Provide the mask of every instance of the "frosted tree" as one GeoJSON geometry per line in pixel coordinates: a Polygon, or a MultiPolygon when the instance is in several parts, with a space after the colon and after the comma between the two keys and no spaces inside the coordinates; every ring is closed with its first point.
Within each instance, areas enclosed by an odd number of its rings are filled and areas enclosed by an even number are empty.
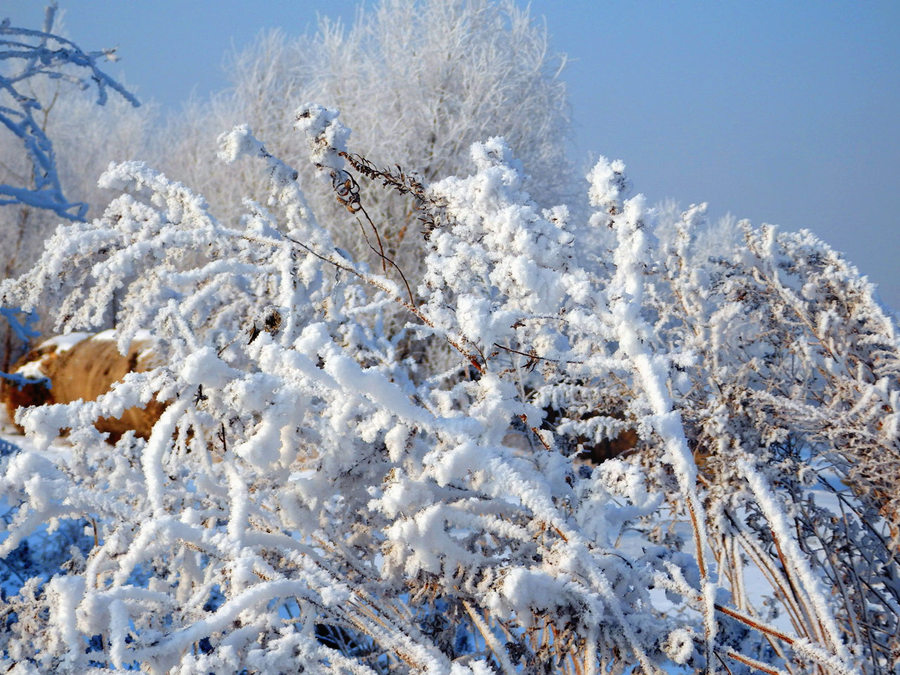
{"type": "Polygon", "coordinates": [[[887,673],[896,667],[900,587],[895,553],[896,507],[888,476],[897,475],[897,342],[894,325],[853,268],[809,233],[789,234],[745,225],[745,246],[711,259],[693,244],[704,210],[693,206],[673,225],[632,193],[622,162],[599,161],[587,177],[592,214],[580,219],[564,207],[540,208],[506,141],[495,137],[471,145],[469,171],[427,182],[350,154],[351,137],[334,110],[306,103],[292,117],[305,161],[342,209],[320,212],[304,197],[308,174],[275,157],[245,124],[219,136],[219,159],[258,172],[266,189],[247,197],[240,218],[216,217],[203,196],[138,162],[111,166],[100,183],[120,192],[100,218],[60,229],[32,272],[0,286],[0,300],[23,307],[54,306],[63,330],[88,329],[102,321],[121,287],[117,335],[123,349],[143,327],[156,337],[161,366],[130,376],[99,400],[31,409],[18,414],[35,448],[3,460],[0,496],[13,506],[0,553],[7,556],[42,523],[86,522],[94,544],[50,580],[29,579],[8,599],[0,648],[6,662],[41,671],[71,672],[139,666],[152,672],[233,672],[624,673],[639,665],[644,672],[887,673]],[[366,206],[363,184],[410,195],[427,232],[418,283],[355,259],[331,237],[366,206]],[[168,403],[148,441],[127,434],[111,448],[91,422],[153,398],[168,403]],[[411,357],[403,346],[410,334],[455,356],[445,370],[411,357]],[[594,466],[577,459],[585,450],[627,437],[625,453],[594,466]],[[878,471],[856,471],[858,457],[878,457],[878,471]]]}
{"type": "MultiPolygon", "coordinates": [[[[112,159],[121,161],[143,149],[150,116],[136,109],[139,103],[125,88],[102,71],[100,63],[117,59],[114,49],[86,52],[59,33],[55,4],[48,5],[42,30],[14,27],[7,18],[0,25],[0,202],[0,235],[4,243],[1,275],[5,278],[22,273],[37,259],[45,241],[59,221],[85,219],[90,203],[101,203],[105,198],[96,189],[96,177],[112,159]]],[[[4,334],[0,351],[0,370],[6,369],[15,345],[14,330],[4,323],[4,334]]],[[[4,311],[12,319],[21,320],[7,307],[4,311]]]]}
{"type": "MultiPolygon", "coordinates": [[[[565,61],[550,54],[546,31],[515,3],[467,0],[408,2],[389,0],[361,10],[350,28],[323,20],[316,35],[290,38],[278,30],[260,36],[252,46],[234,55],[228,70],[233,87],[207,101],[196,102],[165,136],[167,145],[161,169],[203,192],[218,217],[236,218],[241,212],[240,195],[264,189],[258,176],[241,166],[209,172],[217,130],[248,122],[275,155],[293,163],[310,179],[315,169],[302,160],[304,151],[284,114],[310,99],[341,110],[343,120],[357,131],[357,146],[366,149],[366,157],[379,167],[399,165],[428,182],[466,169],[470,144],[495,135],[503,135],[523,166],[528,188],[538,202],[548,207],[564,199],[573,174],[567,162],[568,104],[564,83],[558,77],[565,61]]],[[[359,212],[359,224],[340,219],[328,184],[308,180],[307,198],[329,228],[340,222],[331,232],[337,245],[380,267],[383,252],[417,280],[420,272],[421,223],[411,197],[395,192],[368,190],[365,211],[380,228],[377,235],[359,212]]]]}

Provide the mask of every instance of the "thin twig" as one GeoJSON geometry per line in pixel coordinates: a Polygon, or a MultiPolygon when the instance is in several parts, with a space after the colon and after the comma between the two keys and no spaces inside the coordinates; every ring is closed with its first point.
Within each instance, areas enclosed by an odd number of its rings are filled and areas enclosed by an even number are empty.
{"type": "Polygon", "coordinates": [[[730,649],[726,651],[726,655],[733,659],[738,661],[750,667],[770,675],[784,675],[784,671],[777,669],[752,658],[730,649]]]}
{"type": "MultiPolygon", "coordinates": [[[[290,241],[312,255],[329,264],[358,278],[364,282],[381,290],[393,296],[393,301],[413,314],[425,325],[430,328],[435,328],[434,323],[417,307],[398,296],[389,288],[372,276],[364,274],[352,266],[348,265],[328,256],[321,254],[306,244],[287,235],[282,235],[286,239],[290,241]]],[[[463,347],[461,343],[444,334],[444,339],[461,354],[466,358],[469,363],[481,373],[485,372],[484,368],[475,355],[463,347]]],[[[462,337],[463,343],[468,341],[462,337]]]]}
{"type": "Polygon", "coordinates": [[[385,255],[381,240],[378,232],[364,208],[360,207],[360,209],[365,216],[367,220],[372,226],[377,238],[380,250],[375,249],[370,242],[361,221],[357,218],[357,222],[360,226],[361,231],[368,246],[374,252],[381,258],[383,271],[387,274],[385,264],[388,263],[396,269],[402,280],[406,288],[410,302],[414,307],[417,306],[414,296],[407,279],[403,271],[395,261],[385,255]]]}

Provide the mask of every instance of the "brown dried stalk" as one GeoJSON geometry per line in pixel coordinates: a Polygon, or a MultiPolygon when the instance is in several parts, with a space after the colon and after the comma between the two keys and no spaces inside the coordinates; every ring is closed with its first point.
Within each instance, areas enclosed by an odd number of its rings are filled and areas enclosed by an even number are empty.
{"type": "MultiPolygon", "coordinates": [[[[783,671],[772,667],[757,660],[730,649],[725,652],[727,656],[750,667],[770,675],[782,675],[783,671]]],[[[715,654],[718,658],[718,653],[715,654]]]]}
{"type": "Polygon", "coordinates": [[[428,194],[426,186],[413,175],[405,172],[399,164],[395,164],[396,171],[386,168],[380,169],[362,155],[346,153],[342,151],[338,154],[346,160],[355,171],[373,181],[381,181],[382,187],[390,187],[402,195],[410,195],[414,198],[417,208],[422,214],[419,219],[425,227],[424,232],[426,238],[438,225],[437,214],[444,211],[447,205],[428,194]]]}
{"type": "Polygon", "coordinates": [[[383,272],[387,275],[387,264],[391,265],[399,274],[406,288],[411,304],[416,307],[415,299],[406,276],[397,263],[386,255],[382,239],[379,230],[363,206],[361,201],[358,182],[348,172],[340,170],[332,170],[331,175],[333,188],[338,202],[353,214],[362,213],[371,228],[376,240],[377,248],[371,243],[362,222],[357,217],[357,223],[368,247],[380,258],[383,272]]]}
{"type": "Polygon", "coordinates": [[[379,169],[368,159],[358,154],[352,154],[342,151],[337,153],[343,158],[359,173],[372,180],[381,180],[383,186],[393,188],[401,194],[412,194],[419,202],[424,204],[428,201],[425,186],[411,175],[404,172],[399,164],[394,164],[397,170],[396,174],[389,169],[379,169]]]}

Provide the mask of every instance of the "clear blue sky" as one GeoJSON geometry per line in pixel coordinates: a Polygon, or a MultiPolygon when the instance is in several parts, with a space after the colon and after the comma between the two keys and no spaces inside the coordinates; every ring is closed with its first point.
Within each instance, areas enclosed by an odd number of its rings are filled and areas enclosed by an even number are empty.
{"type": "MultiPolygon", "coordinates": [[[[592,153],[623,158],[637,188],[653,202],[670,196],[685,204],[707,200],[713,217],[727,213],[792,229],[811,228],[879,284],[883,301],[900,310],[900,282],[896,263],[900,242],[900,1],[748,2],[532,0],[532,13],[545,16],[554,49],[571,57],[564,75],[570,87],[575,127],[574,160],[586,165],[592,153]]],[[[247,44],[260,29],[280,27],[291,35],[313,29],[317,13],[352,20],[355,3],[290,0],[60,0],[70,36],[85,49],[119,45],[121,73],[138,94],[174,110],[193,91],[202,96],[227,85],[220,67],[227,50],[247,44]]],[[[0,15],[10,15],[17,24],[39,25],[43,4],[38,0],[0,0],[0,15]]]]}

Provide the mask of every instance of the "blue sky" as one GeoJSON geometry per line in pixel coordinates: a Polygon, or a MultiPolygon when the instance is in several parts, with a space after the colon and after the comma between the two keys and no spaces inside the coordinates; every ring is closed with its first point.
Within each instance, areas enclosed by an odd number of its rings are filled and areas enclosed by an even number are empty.
{"type": "MultiPolygon", "coordinates": [[[[574,123],[573,160],[586,167],[597,153],[624,159],[636,188],[654,202],[671,196],[683,204],[707,200],[713,218],[729,212],[738,217],[778,224],[787,229],[809,228],[843,253],[878,285],[885,303],[900,309],[900,282],[896,263],[900,242],[900,2],[765,2],[562,1],[532,0],[532,14],[545,16],[554,51],[570,55],[564,76],[569,85],[574,123]]],[[[84,48],[118,45],[122,62],[110,72],[121,74],[143,99],[154,99],[173,111],[193,92],[202,96],[228,84],[221,68],[226,51],[249,43],[260,29],[278,27],[295,35],[314,28],[317,13],[352,20],[356,3],[309,0],[132,0],[59,0],[70,36],[84,48]]],[[[22,25],[38,26],[44,4],[36,0],[0,0],[0,12],[22,25]]]]}

